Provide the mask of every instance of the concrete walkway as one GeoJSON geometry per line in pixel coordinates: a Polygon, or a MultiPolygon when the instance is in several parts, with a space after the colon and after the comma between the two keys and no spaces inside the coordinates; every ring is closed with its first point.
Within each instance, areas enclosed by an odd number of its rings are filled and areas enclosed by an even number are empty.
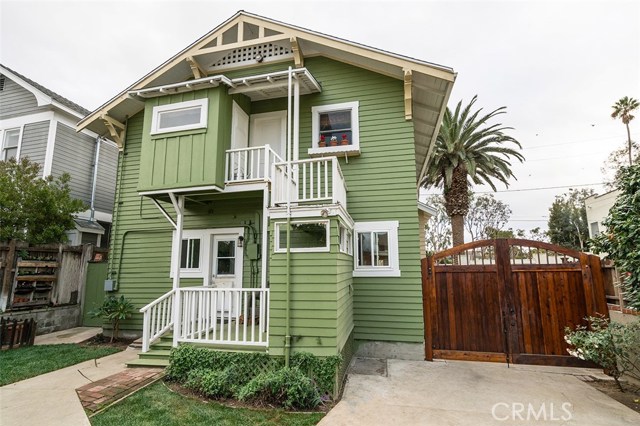
{"type": "Polygon", "coordinates": [[[35,337],[34,345],[60,344],[71,343],[80,343],[95,336],[103,331],[101,327],[77,327],[75,328],[69,329],[47,334],[40,335],[35,337]]]}
{"type": "Polygon", "coordinates": [[[126,369],[126,362],[137,358],[139,351],[129,349],[97,360],[91,360],[19,382],[0,387],[0,425],[23,426],[41,425],[54,426],[77,426],[90,425],[80,401],[76,393],[77,388],[120,372],[126,369]]]}
{"type": "Polygon", "coordinates": [[[454,361],[450,362],[438,362],[387,360],[388,376],[355,374],[350,373],[343,398],[319,424],[320,426],[389,425],[562,425],[619,426],[640,424],[640,415],[583,382],[578,376],[602,376],[601,371],[590,369],[526,366],[521,365],[508,367],[504,364],[454,361]]]}

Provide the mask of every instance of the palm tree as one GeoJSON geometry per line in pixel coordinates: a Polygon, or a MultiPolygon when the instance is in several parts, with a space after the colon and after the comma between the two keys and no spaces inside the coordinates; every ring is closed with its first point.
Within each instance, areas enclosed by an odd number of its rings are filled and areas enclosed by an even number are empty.
{"type": "Polygon", "coordinates": [[[470,197],[470,185],[475,184],[487,184],[496,192],[494,180],[498,180],[508,186],[508,179],[514,176],[511,170],[510,158],[514,157],[521,162],[525,159],[517,150],[503,145],[507,143],[513,143],[521,148],[520,142],[502,132],[511,128],[496,124],[488,125],[487,122],[497,115],[506,113],[506,107],[499,108],[485,115],[480,115],[482,109],[472,112],[472,108],[477,99],[477,94],[466,107],[462,108],[462,100],[458,104],[453,113],[447,107],[436,143],[433,159],[427,169],[425,177],[421,183],[423,187],[435,186],[443,189],[446,210],[451,219],[452,229],[452,241],[454,246],[464,243],[464,216],[468,213],[470,197]]]}
{"type": "Polygon", "coordinates": [[[615,119],[619,117],[626,126],[628,138],[628,149],[629,163],[631,166],[633,162],[632,157],[632,143],[630,133],[629,122],[634,119],[632,112],[640,107],[640,102],[636,99],[625,96],[619,100],[612,106],[613,110],[611,117],[615,119]]]}

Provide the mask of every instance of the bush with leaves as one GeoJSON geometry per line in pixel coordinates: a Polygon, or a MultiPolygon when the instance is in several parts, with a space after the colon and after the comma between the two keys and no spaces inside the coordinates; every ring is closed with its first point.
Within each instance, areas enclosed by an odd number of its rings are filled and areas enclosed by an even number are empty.
{"type": "Polygon", "coordinates": [[[111,342],[118,338],[119,332],[120,321],[127,319],[133,314],[134,309],[133,304],[122,295],[118,298],[111,296],[104,300],[103,304],[96,310],[89,313],[93,318],[101,318],[105,321],[111,322],[113,331],[111,338],[111,342]]]}
{"type": "Polygon", "coordinates": [[[599,253],[607,253],[607,257],[614,260],[615,264],[622,272],[622,286],[625,298],[628,302],[630,307],[640,309],[640,163],[629,167],[622,168],[616,180],[616,186],[621,191],[603,224],[607,228],[607,232],[601,234],[592,240],[590,245],[592,250],[599,253]]]}
{"type": "Polygon", "coordinates": [[[41,166],[24,158],[19,161],[12,159],[5,161],[0,161],[0,241],[19,240],[34,244],[58,243],[67,241],[66,230],[74,228],[73,214],[86,209],[84,202],[71,198],[69,185],[70,175],[65,173],[55,180],[52,176],[48,176],[43,179],[39,176],[41,166]]]}
{"type": "Polygon", "coordinates": [[[284,367],[280,369],[259,374],[240,389],[237,394],[238,399],[242,401],[252,402],[260,405],[272,405],[281,406],[291,409],[306,409],[313,408],[320,404],[321,400],[320,395],[312,380],[308,377],[297,367],[284,367]]]}
{"type": "Polygon", "coordinates": [[[567,349],[570,354],[581,359],[593,362],[601,366],[605,372],[613,377],[621,390],[623,389],[618,379],[626,374],[640,380],[640,320],[627,324],[623,324],[615,322],[610,322],[607,318],[595,317],[588,317],[589,326],[579,326],[574,330],[565,327],[565,340],[572,348],[567,349]]]}

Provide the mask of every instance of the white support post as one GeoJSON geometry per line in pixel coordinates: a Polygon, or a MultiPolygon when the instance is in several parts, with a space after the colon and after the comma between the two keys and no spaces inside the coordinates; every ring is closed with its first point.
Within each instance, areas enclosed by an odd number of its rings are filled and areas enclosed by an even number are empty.
{"type": "Polygon", "coordinates": [[[176,195],[170,192],[169,195],[170,197],[177,216],[176,223],[176,235],[174,243],[174,248],[172,254],[174,262],[172,262],[174,266],[173,277],[173,289],[175,290],[175,294],[173,310],[173,347],[177,347],[181,324],[180,303],[180,264],[182,245],[182,240],[184,217],[184,195],[176,195]]]}
{"type": "Polygon", "coordinates": [[[338,161],[336,157],[332,157],[331,159],[332,165],[332,174],[331,172],[332,180],[332,203],[335,204],[338,202],[338,176],[339,178],[338,169],[338,161]]]}
{"type": "Polygon", "coordinates": [[[293,153],[292,157],[293,161],[297,161],[299,158],[299,138],[300,104],[300,84],[299,79],[296,74],[294,82],[294,91],[293,114],[293,153]]]}

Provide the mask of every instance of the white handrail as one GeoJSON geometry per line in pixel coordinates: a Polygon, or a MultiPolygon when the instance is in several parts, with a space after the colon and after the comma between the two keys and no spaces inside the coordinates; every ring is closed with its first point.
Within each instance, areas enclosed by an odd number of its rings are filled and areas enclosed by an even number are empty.
{"type": "Polygon", "coordinates": [[[347,188],[343,173],[336,157],[324,157],[299,160],[291,162],[291,169],[294,175],[289,179],[286,171],[288,166],[288,162],[274,163],[273,167],[272,198],[272,206],[287,202],[287,193],[291,192],[291,199],[293,203],[316,202],[330,202],[336,204],[342,204],[346,209],[347,195],[347,188]]]}
{"type": "Polygon", "coordinates": [[[261,181],[269,181],[272,179],[271,172],[271,165],[277,162],[282,162],[282,159],[268,144],[260,147],[234,148],[226,151],[225,166],[225,183],[241,183],[261,181]]]}
{"type": "Polygon", "coordinates": [[[143,325],[142,348],[143,353],[148,351],[151,344],[170,329],[174,325],[173,316],[173,307],[176,291],[172,290],[140,309],[140,312],[143,313],[143,325]]]}

